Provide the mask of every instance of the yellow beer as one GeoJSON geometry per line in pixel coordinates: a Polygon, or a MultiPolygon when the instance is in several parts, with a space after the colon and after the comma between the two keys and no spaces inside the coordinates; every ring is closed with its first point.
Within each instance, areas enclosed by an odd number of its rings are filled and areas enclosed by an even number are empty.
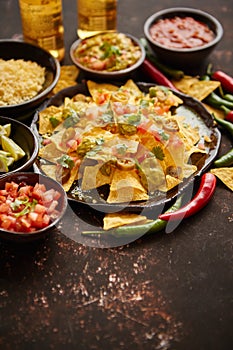
{"type": "Polygon", "coordinates": [[[21,15],[23,35],[25,41],[39,46],[47,50],[55,57],[60,61],[64,58],[65,51],[64,44],[64,30],[62,12],[62,0],[19,0],[20,11],[21,15]]]}

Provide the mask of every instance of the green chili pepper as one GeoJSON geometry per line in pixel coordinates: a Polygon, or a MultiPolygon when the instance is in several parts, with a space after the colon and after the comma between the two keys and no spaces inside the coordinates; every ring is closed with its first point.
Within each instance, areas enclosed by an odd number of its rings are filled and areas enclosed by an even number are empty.
{"type": "Polygon", "coordinates": [[[147,42],[145,38],[141,38],[140,40],[145,49],[146,53],[147,59],[157,67],[163,73],[171,78],[172,78],[175,80],[179,80],[183,78],[184,76],[184,72],[180,70],[174,69],[165,65],[161,62],[151,53],[150,54],[149,48],[147,44],[147,42]]]}
{"type": "Polygon", "coordinates": [[[221,106],[221,110],[223,110],[223,111],[225,115],[225,116],[224,120],[228,121],[232,123],[233,123],[233,110],[231,110],[228,108],[224,106],[221,106]]]}
{"type": "Polygon", "coordinates": [[[231,94],[226,94],[222,96],[224,97],[223,98],[231,102],[233,102],[233,95],[231,94]]]}
{"type": "Polygon", "coordinates": [[[216,108],[220,108],[223,105],[230,109],[233,109],[233,102],[231,102],[221,97],[214,92],[212,92],[206,97],[205,102],[210,105],[216,108]]]}
{"type": "MultiPolygon", "coordinates": [[[[105,234],[103,233],[109,234],[116,237],[139,236],[140,235],[158,232],[166,228],[167,222],[168,221],[157,219],[141,225],[122,226],[115,229],[112,229],[108,231],[83,231],[82,234],[87,235],[92,235],[105,234]]],[[[182,201],[182,196],[179,196],[175,202],[166,212],[170,212],[175,211],[180,208],[182,201]]]]}
{"type": "MultiPolygon", "coordinates": [[[[216,160],[214,162],[214,166],[217,167],[222,167],[231,166],[233,163],[233,149],[232,149],[216,160]]],[[[214,115],[214,117],[218,124],[219,124],[229,132],[233,140],[233,123],[224,119],[219,118],[214,115]]]]}
{"type": "Polygon", "coordinates": [[[233,165],[233,149],[232,149],[225,154],[219,158],[215,161],[214,162],[214,166],[218,168],[223,167],[227,167],[233,165]]]}
{"type": "MultiPolygon", "coordinates": [[[[207,103],[208,104],[218,109],[223,109],[224,111],[224,107],[229,109],[229,111],[233,109],[233,95],[229,94],[225,94],[225,96],[222,92],[222,90],[220,87],[220,90],[221,96],[220,96],[214,92],[211,93],[205,100],[207,103]]],[[[200,78],[200,80],[209,81],[210,79],[210,77],[207,73],[200,78]]]]}
{"type": "Polygon", "coordinates": [[[215,115],[213,115],[215,120],[216,120],[216,122],[229,132],[233,139],[233,123],[224,119],[222,119],[218,117],[215,115]]]}

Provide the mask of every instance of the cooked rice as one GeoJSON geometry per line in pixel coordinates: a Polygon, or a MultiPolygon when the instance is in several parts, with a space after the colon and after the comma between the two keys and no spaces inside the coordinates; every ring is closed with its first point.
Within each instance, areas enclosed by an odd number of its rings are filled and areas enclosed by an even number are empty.
{"type": "Polygon", "coordinates": [[[37,95],[42,88],[45,81],[45,68],[40,66],[36,62],[28,61],[24,61],[23,59],[13,60],[15,59],[6,60],[0,59],[0,106],[14,105],[22,103],[31,99],[37,95]]]}

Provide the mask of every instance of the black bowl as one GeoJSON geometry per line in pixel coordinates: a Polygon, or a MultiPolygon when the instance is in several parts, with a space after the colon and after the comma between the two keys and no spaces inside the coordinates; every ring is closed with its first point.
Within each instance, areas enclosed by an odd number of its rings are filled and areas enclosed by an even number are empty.
{"type": "Polygon", "coordinates": [[[175,8],[171,8],[165,9],[153,14],[145,21],[144,28],[144,34],[151,48],[161,61],[165,63],[175,67],[184,69],[184,71],[186,67],[195,67],[199,66],[204,62],[220,41],[223,35],[223,29],[221,24],[216,18],[209,14],[201,10],[192,8],[180,7],[175,8]],[[164,46],[152,39],[150,32],[150,27],[154,24],[159,20],[169,18],[173,18],[177,16],[183,18],[188,16],[207,25],[210,29],[214,32],[215,36],[213,40],[206,44],[198,47],[190,48],[169,48],[164,46]]]}
{"type": "MultiPolygon", "coordinates": [[[[141,57],[132,65],[127,68],[121,70],[115,71],[107,71],[95,70],[88,68],[84,66],[78,62],[75,56],[75,51],[82,41],[86,40],[88,39],[79,39],[74,42],[71,46],[70,51],[70,56],[73,62],[80,70],[84,75],[87,78],[98,80],[112,80],[110,81],[119,80],[125,78],[130,78],[131,75],[140,67],[143,62],[145,58],[145,50],[143,46],[138,39],[133,36],[129,34],[124,34],[129,38],[130,38],[135,46],[138,46],[141,52],[141,57]]],[[[99,35],[101,34],[96,34],[99,35]]]]}
{"type": "Polygon", "coordinates": [[[9,171],[6,173],[0,172],[0,178],[1,178],[16,172],[26,171],[31,167],[36,159],[38,154],[39,148],[38,140],[35,135],[28,126],[17,120],[12,119],[7,117],[0,116],[0,125],[11,124],[11,131],[10,138],[24,150],[25,156],[12,164],[9,168],[9,171]]]}
{"type": "Polygon", "coordinates": [[[0,227],[0,238],[16,242],[21,242],[23,243],[42,238],[44,238],[52,228],[58,224],[65,212],[67,208],[67,197],[65,192],[61,184],[54,180],[44,175],[32,172],[18,172],[20,173],[15,173],[8,175],[5,177],[0,179],[0,190],[5,189],[5,183],[13,181],[18,184],[24,182],[25,184],[34,186],[37,183],[45,185],[47,190],[54,189],[60,193],[61,195],[58,201],[58,205],[56,208],[60,214],[54,219],[53,219],[49,225],[45,227],[30,233],[24,232],[14,232],[0,227]]]}
{"type": "Polygon", "coordinates": [[[26,118],[28,114],[32,114],[36,107],[40,105],[46,98],[56,85],[60,75],[60,65],[58,61],[47,51],[39,47],[22,41],[16,40],[0,40],[0,59],[6,60],[15,59],[22,59],[26,61],[30,60],[39,64],[40,66],[45,67],[45,82],[42,89],[36,96],[32,98],[27,101],[17,104],[2,106],[0,106],[0,115],[9,116],[13,118],[22,119],[26,118]]]}

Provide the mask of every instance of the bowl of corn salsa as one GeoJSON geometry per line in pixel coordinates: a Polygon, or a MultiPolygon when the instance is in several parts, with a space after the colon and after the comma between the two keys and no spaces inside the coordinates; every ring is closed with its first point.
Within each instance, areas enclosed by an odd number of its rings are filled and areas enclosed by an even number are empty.
{"type": "Polygon", "coordinates": [[[198,9],[182,7],[176,7],[162,10],[153,14],[146,19],[144,26],[144,34],[152,50],[160,60],[169,65],[180,68],[184,70],[188,67],[196,67],[201,65],[207,58],[221,40],[223,33],[223,29],[221,24],[215,17],[208,13],[198,9]]]}
{"type": "Polygon", "coordinates": [[[70,49],[70,56],[73,62],[83,73],[87,78],[104,79],[111,79],[111,80],[128,77],[141,65],[145,57],[145,52],[144,48],[138,39],[129,34],[127,34],[116,32],[110,33],[103,33],[84,39],[79,39],[73,43],[70,49]]]}

